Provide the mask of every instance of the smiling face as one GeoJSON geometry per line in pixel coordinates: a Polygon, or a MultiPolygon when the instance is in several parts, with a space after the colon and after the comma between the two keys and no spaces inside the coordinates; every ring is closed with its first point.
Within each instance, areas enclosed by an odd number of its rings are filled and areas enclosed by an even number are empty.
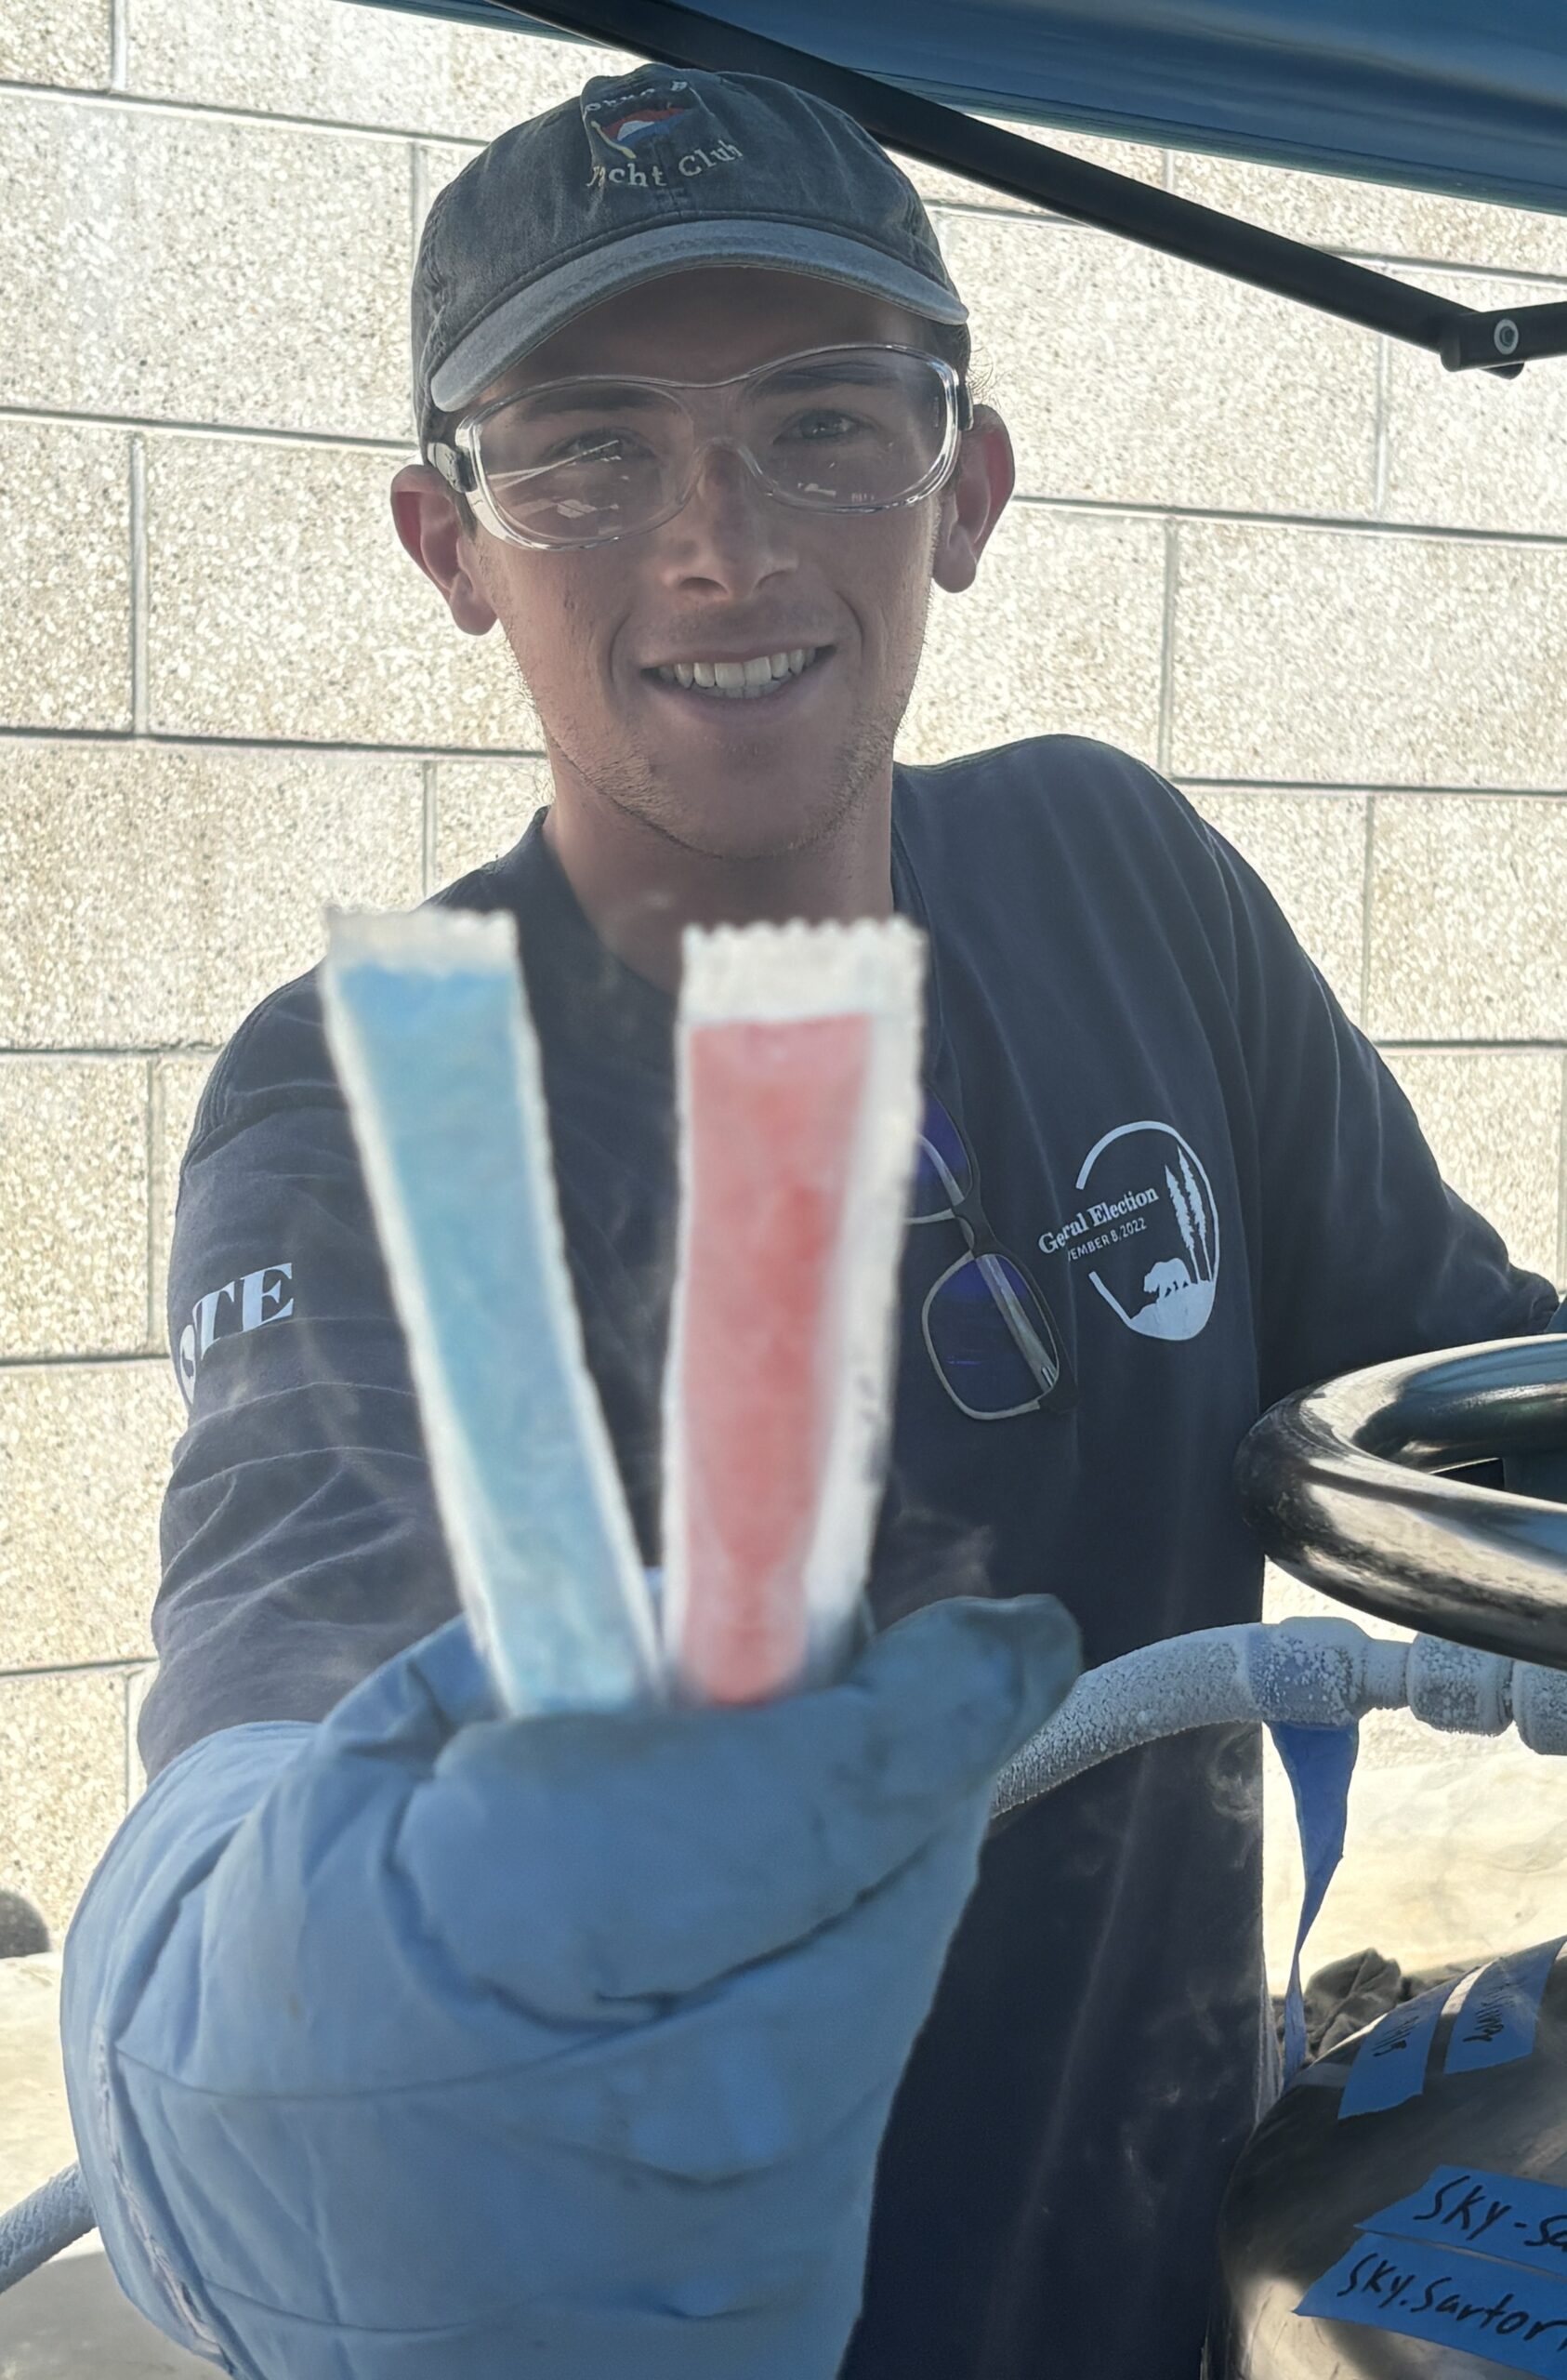
{"type": "MultiPolygon", "coordinates": [[[[761,860],[804,851],[834,833],[874,789],[889,787],[893,741],[917,671],[932,576],[955,584],[942,554],[960,508],[951,486],[909,507],[856,517],[801,509],[774,500],[731,449],[708,449],[687,503],[664,524],[588,550],[524,549],[479,529],[460,540],[458,561],[479,605],[471,619],[445,586],[460,625],[480,627],[484,610],[497,616],[545,725],[560,804],[612,804],[625,823],[709,860],[761,860]]],[[[891,343],[931,350],[931,327],[890,303],[803,275],[718,267],[671,275],[636,287],[582,316],[487,390],[479,403],[581,372],[718,382],[778,359],[836,343],[891,343]]],[[[423,550],[416,557],[440,583],[444,575],[423,550]]]]}
{"type": "MultiPolygon", "coordinates": [[[[804,511],[772,500],[732,451],[709,451],[687,505],[663,526],[582,552],[531,551],[480,534],[475,561],[546,730],[565,800],[575,782],[680,845],[713,857],[757,858],[801,849],[831,831],[874,780],[886,774],[923,643],[937,509],[932,502],[858,519],[804,511]],[[757,691],[735,698],[721,688],[738,675],[757,691]]],[[[586,371],[716,381],[806,349],[852,341],[926,344],[926,327],[892,305],[824,283],[759,271],[707,269],[642,284],[570,325],[487,395],[586,371]]]]}

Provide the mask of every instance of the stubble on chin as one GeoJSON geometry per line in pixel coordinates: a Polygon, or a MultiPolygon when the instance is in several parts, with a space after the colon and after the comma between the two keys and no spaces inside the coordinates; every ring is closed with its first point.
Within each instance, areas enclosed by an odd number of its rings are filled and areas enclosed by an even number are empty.
{"type": "MultiPolygon", "coordinates": [[[[704,858],[744,864],[782,860],[810,850],[838,835],[890,769],[897,721],[866,725],[854,741],[818,774],[824,791],[808,804],[758,812],[749,803],[744,815],[708,801],[694,801],[678,781],[632,753],[589,756],[571,731],[546,726],[546,742],[559,787],[563,773],[569,787],[580,787],[588,799],[612,806],[629,822],[678,849],[704,858]]],[[[757,765],[777,766],[771,743],[757,746],[757,765]]],[[[747,765],[743,748],[735,758],[735,782],[746,782],[747,765]]]]}
{"type": "MultiPolygon", "coordinates": [[[[761,862],[796,856],[832,841],[849,823],[891,764],[891,737],[866,736],[820,772],[812,799],[802,802],[797,777],[773,808],[750,800],[731,812],[711,802],[696,803],[651,773],[626,772],[622,783],[602,787],[603,794],[661,836],[683,849],[715,859],[761,862]]],[[[743,760],[736,766],[736,783],[744,784],[746,772],[743,760]]]]}

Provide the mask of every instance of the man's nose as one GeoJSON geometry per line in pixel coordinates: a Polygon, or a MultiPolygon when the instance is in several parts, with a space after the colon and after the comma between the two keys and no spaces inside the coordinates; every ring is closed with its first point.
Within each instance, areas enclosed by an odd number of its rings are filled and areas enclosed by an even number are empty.
{"type": "Polygon", "coordinates": [[[697,456],[686,503],[660,533],[664,568],[672,581],[688,585],[702,579],[735,597],[748,593],[776,573],[792,567],[786,518],[734,444],[714,439],[697,456]]]}

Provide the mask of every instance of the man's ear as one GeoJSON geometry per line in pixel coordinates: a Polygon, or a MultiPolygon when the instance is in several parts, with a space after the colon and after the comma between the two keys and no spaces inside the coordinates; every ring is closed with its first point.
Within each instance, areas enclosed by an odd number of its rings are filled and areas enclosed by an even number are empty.
{"type": "Polygon", "coordinates": [[[471,540],[464,531],[451,491],[432,466],[408,465],[398,470],[391,484],[390,498],[395,526],[404,549],[441,592],[457,626],[468,634],[483,635],[494,625],[497,615],[489,602],[476,567],[471,540]]]}
{"type": "Polygon", "coordinates": [[[956,467],[942,496],[940,523],[932,564],[934,582],[947,592],[964,591],[973,583],[981,554],[1014,488],[1016,472],[1011,443],[1004,420],[991,406],[975,406],[972,427],[963,435],[956,467]]]}

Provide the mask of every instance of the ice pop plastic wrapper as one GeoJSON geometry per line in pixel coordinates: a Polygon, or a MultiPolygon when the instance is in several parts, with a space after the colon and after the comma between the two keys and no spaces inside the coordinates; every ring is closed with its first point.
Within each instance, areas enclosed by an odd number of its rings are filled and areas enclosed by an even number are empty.
{"type": "Polygon", "coordinates": [[[322,994],[329,1044],[347,1098],[395,1302],[404,1328],[438,1501],[460,1593],[505,1705],[514,1713],[613,1708],[653,1699],[663,1690],[656,1624],[611,1442],[586,1361],[556,1201],[536,1040],[524,1003],[514,920],[508,915],[426,910],[381,915],[331,912],[322,994]]]}
{"type": "Polygon", "coordinates": [[[664,1415],[664,1627],[666,1662],[682,1699],[725,1702],[758,1700],[833,1675],[852,1646],[883,1478],[889,1427],[897,1277],[917,1129],[923,937],[904,919],[686,931],[678,1042],[681,1216],[664,1415]]]}

